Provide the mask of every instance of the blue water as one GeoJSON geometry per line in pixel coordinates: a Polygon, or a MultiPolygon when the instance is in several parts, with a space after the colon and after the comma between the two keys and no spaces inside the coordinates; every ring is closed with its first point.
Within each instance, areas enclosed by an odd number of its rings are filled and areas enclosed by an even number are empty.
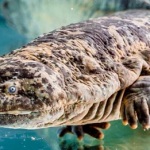
{"type": "Polygon", "coordinates": [[[16,31],[12,28],[8,26],[5,20],[1,15],[0,18],[0,53],[1,55],[10,52],[10,51],[19,47],[22,45],[24,45],[27,41],[27,39],[22,35],[21,35],[16,31]]]}
{"type": "Polygon", "coordinates": [[[116,121],[112,123],[112,127],[109,130],[105,131],[105,139],[100,141],[95,139],[88,136],[87,136],[83,139],[85,140],[80,142],[76,140],[76,137],[70,134],[66,135],[65,137],[61,139],[57,138],[57,128],[52,128],[36,130],[17,130],[0,128],[0,150],[12,150],[10,149],[19,150],[71,150],[76,150],[80,149],[93,150],[101,150],[102,147],[107,150],[149,150],[150,132],[148,131],[144,131],[140,128],[136,130],[132,130],[127,127],[122,126],[120,121],[116,121]]]}
{"type": "MultiPolygon", "coordinates": [[[[131,130],[128,126],[126,127],[122,126],[121,121],[114,121],[113,123],[112,121],[112,126],[109,130],[105,131],[105,139],[100,141],[95,139],[88,136],[86,136],[84,140],[79,142],[80,141],[77,141],[75,136],[67,134],[64,138],[60,139],[57,136],[57,128],[52,128],[36,130],[16,130],[10,129],[0,128],[0,150],[80,150],[84,149],[87,150],[103,150],[101,149],[110,150],[150,150],[150,144],[149,146],[150,138],[150,132],[148,131],[143,131],[140,126],[137,130],[131,130]]],[[[0,55],[5,54],[16,48],[20,47],[20,46],[25,44],[28,40],[25,36],[20,34],[19,32],[8,25],[4,17],[0,15],[0,55]]]]}

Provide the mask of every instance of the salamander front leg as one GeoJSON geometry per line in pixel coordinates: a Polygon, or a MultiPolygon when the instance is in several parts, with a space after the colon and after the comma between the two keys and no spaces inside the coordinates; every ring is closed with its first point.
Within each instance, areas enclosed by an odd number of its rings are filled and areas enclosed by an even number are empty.
{"type": "Polygon", "coordinates": [[[122,118],[124,126],[125,125],[129,124],[130,127],[134,129],[137,128],[137,124],[138,120],[139,122],[145,130],[150,128],[150,76],[140,76],[139,78],[131,87],[127,89],[124,96],[122,105],[121,110],[122,118]]]}
{"type": "Polygon", "coordinates": [[[102,139],[104,138],[104,134],[102,133],[100,129],[107,129],[111,126],[110,125],[109,123],[96,123],[92,124],[83,125],[79,126],[81,125],[77,126],[67,126],[60,129],[58,135],[59,133],[59,137],[63,137],[65,134],[70,133],[75,134],[78,138],[80,141],[84,136],[84,134],[87,134],[93,137],[98,139],[102,139]]]}

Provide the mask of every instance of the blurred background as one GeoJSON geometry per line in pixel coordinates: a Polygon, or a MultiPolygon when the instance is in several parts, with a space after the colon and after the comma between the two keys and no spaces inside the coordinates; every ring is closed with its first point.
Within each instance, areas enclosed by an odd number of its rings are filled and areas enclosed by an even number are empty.
{"type": "MultiPolygon", "coordinates": [[[[8,53],[14,49],[18,48],[42,34],[50,31],[59,27],[91,18],[102,16],[113,13],[117,11],[121,11],[129,9],[150,9],[150,0],[0,0],[0,55],[8,53]]],[[[0,128],[0,150],[31,150],[81,150],[83,149],[88,150],[103,150],[101,149],[110,150],[150,150],[149,142],[150,140],[150,131],[143,131],[140,126],[137,130],[131,130],[128,126],[126,127],[122,126],[121,121],[114,121],[111,128],[105,132],[105,139],[100,141],[97,140],[88,136],[86,136],[82,142],[77,141],[75,136],[71,135],[67,135],[62,139],[57,138],[57,128],[53,128],[37,130],[18,130],[6,129],[0,128]]]]}

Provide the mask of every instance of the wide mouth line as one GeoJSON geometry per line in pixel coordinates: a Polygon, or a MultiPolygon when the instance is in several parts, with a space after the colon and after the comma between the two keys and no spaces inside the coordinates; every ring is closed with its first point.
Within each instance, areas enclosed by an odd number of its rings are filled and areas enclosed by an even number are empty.
{"type": "Polygon", "coordinates": [[[11,110],[13,111],[8,111],[0,112],[0,115],[10,114],[13,115],[28,115],[32,113],[37,113],[37,111],[21,110],[11,110]]]}

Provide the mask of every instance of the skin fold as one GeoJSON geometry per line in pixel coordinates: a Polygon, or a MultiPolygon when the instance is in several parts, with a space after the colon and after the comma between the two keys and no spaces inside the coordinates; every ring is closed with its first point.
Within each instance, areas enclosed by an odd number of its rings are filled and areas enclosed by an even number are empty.
{"type": "Polygon", "coordinates": [[[105,129],[110,126],[107,122],[115,120],[122,119],[124,124],[129,124],[133,129],[137,127],[137,121],[146,129],[150,128],[149,110],[150,106],[149,101],[150,45],[150,12],[145,10],[135,10],[133,11],[121,12],[113,16],[102,17],[66,26],[43,35],[21,48],[1,57],[0,58],[0,126],[4,127],[15,128],[33,129],[57,126],[66,126],[60,132],[60,137],[69,132],[75,133],[80,139],[86,133],[97,138],[103,138],[100,128],[105,129]]]}

